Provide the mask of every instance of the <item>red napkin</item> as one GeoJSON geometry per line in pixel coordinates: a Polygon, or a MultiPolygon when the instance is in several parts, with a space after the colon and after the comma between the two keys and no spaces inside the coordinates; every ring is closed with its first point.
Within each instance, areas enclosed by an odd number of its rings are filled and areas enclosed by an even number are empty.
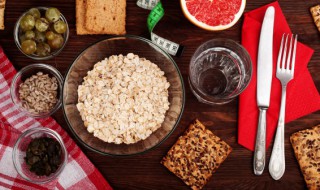
{"type": "Polygon", "coordinates": [[[38,189],[93,189],[113,190],[108,183],[75,143],[55,120],[50,117],[43,119],[36,119],[29,117],[23,113],[19,112],[12,102],[10,96],[9,86],[13,77],[16,72],[13,66],[3,52],[2,48],[0,46],[0,189],[29,189],[27,190],[38,189]],[[12,159],[12,149],[17,139],[22,132],[33,127],[46,127],[54,130],[60,134],[66,146],[68,153],[68,162],[62,172],[56,180],[42,185],[30,183],[19,176],[14,167],[12,159]]]}
{"type": "MultiPolygon", "coordinates": [[[[260,33],[262,23],[267,7],[274,6],[275,10],[274,36],[273,43],[273,73],[270,106],[267,112],[267,123],[266,146],[268,147],[272,138],[273,138],[276,130],[280,108],[281,90],[281,83],[275,76],[278,53],[283,33],[291,33],[290,29],[277,1],[249,12],[245,14],[245,16],[242,31],[242,44],[248,51],[252,59],[253,69],[252,78],[250,83],[246,90],[240,95],[239,104],[238,143],[251,150],[254,150],[258,119],[258,109],[256,101],[257,77],[257,58],[260,33]]],[[[285,122],[289,122],[303,116],[313,112],[319,110],[320,106],[320,97],[309,72],[307,68],[307,65],[313,53],[313,50],[301,43],[298,43],[297,48],[296,60],[294,78],[287,86],[287,94],[286,107],[285,122]]]]}

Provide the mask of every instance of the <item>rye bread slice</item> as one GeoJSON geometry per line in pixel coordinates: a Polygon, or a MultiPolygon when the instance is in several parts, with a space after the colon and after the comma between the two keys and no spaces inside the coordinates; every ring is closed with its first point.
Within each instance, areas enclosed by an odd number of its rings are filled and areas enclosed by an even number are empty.
{"type": "Polygon", "coordinates": [[[126,15],[126,0],[87,0],[85,6],[86,11],[85,12],[85,21],[84,26],[88,31],[100,34],[111,34],[120,35],[126,33],[125,27],[126,15]]]}
{"type": "Polygon", "coordinates": [[[85,12],[86,12],[85,8],[86,0],[76,0],[76,31],[78,35],[92,34],[90,33],[93,33],[85,29],[84,25],[85,21],[85,12]]]}
{"type": "Polygon", "coordinates": [[[0,30],[4,30],[5,26],[4,25],[4,14],[5,8],[6,0],[0,0],[0,30]]]}
{"type": "Polygon", "coordinates": [[[310,129],[302,130],[291,135],[290,140],[295,153],[296,158],[300,166],[300,169],[304,177],[306,183],[309,190],[320,190],[320,124],[310,129]]]}
{"type": "Polygon", "coordinates": [[[231,152],[232,148],[209,130],[205,128],[205,126],[197,120],[195,120],[184,133],[171,148],[161,162],[164,166],[181,179],[189,186],[194,190],[202,189],[208,181],[212,175],[219,167],[224,161],[231,152]]]}

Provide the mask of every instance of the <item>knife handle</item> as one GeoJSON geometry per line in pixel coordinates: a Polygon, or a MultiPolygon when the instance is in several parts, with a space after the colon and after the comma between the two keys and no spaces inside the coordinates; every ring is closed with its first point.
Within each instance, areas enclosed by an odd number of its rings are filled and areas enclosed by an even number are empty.
{"type": "Polygon", "coordinates": [[[261,108],[260,106],[259,111],[259,118],[258,127],[257,131],[255,148],[254,157],[254,163],[253,161],[254,169],[254,174],[257,175],[261,175],[263,172],[265,165],[265,157],[266,137],[266,114],[267,108],[261,108]]]}

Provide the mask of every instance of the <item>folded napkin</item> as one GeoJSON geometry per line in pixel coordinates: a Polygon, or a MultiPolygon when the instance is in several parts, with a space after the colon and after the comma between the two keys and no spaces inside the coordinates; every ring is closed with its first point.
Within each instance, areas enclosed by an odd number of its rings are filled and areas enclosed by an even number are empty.
{"type": "Polygon", "coordinates": [[[69,189],[98,189],[113,190],[108,183],[75,143],[55,120],[50,117],[43,119],[35,119],[27,116],[16,108],[12,102],[10,96],[9,87],[12,79],[16,72],[13,66],[4,54],[2,49],[0,46],[0,189],[69,189]],[[14,167],[12,159],[12,148],[19,135],[26,130],[35,127],[44,127],[52,129],[60,134],[66,146],[68,153],[68,162],[64,169],[57,179],[49,183],[40,185],[31,183],[25,180],[19,176],[14,167]]]}
{"type": "MultiPolygon", "coordinates": [[[[267,112],[267,123],[266,146],[268,147],[272,138],[273,138],[276,130],[280,108],[281,90],[281,83],[275,76],[278,53],[283,33],[291,33],[290,29],[277,1],[249,12],[245,14],[245,16],[242,31],[242,44],[248,51],[251,57],[253,66],[252,78],[250,83],[246,90],[240,95],[239,102],[238,143],[251,150],[254,150],[259,113],[256,101],[257,75],[257,60],[258,48],[261,26],[266,9],[270,6],[274,6],[275,10],[274,37],[273,42],[273,73],[270,106],[267,112]]],[[[309,72],[307,68],[307,65],[313,53],[313,50],[301,43],[298,43],[297,48],[296,60],[294,78],[287,86],[287,94],[286,107],[285,122],[289,122],[320,109],[320,97],[309,72]]]]}

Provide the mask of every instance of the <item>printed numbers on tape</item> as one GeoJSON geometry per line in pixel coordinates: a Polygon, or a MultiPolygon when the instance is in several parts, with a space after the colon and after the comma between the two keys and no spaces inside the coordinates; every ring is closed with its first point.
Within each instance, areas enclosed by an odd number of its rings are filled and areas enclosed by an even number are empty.
{"type": "Polygon", "coordinates": [[[138,6],[145,9],[151,10],[147,20],[147,25],[151,36],[151,40],[156,44],[166,51],[168,53],[174,56],[180,56],[182,52],[183,48],[184,47],[176,43],[166,39],[154,33],[153,30],[157,23],[161,20],[164,15],[164,10],[162,4],[160,0],[138,0],[137,3],[138,6]]]}

